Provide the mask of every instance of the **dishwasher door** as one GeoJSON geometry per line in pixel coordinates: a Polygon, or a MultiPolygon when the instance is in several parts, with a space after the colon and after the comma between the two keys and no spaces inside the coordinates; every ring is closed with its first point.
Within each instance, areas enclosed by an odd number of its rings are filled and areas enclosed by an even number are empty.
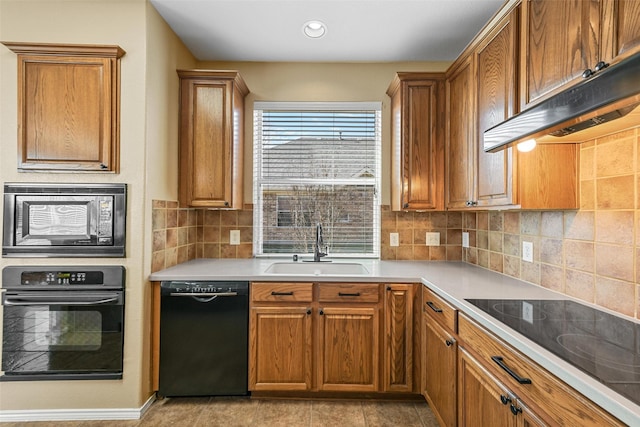
{"type": "Polygon", "coordinates": [[[161,283],[160,343],[159,396],[191,396],[248,395],[248,320],[249,282],[174,282],[161,283]]]}

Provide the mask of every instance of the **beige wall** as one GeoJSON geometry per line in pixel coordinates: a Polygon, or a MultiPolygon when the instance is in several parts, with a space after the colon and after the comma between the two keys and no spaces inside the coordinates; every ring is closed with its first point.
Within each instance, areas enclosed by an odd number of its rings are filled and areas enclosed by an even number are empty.
{"type": "Polygon", "coordinates": [[[151,196],[176,197],[175,166],[177,131],[177,90],[176,68],[194,64],[193,58],[146,0],[91,0],[75,1],[53,0],[1,0],[0,5],[0,40],[24,42],[99,44],[118,45],[126,51],[121,61],[121,158],[119,174],[18,173],[16,169],[17,147],[17,55],[0,45],[0,181],[43,182],[122,182],[128,184],[127,257],[120,259],[0,259],[0,266],[24,264],[35,265],[107,264],[124,265],[127,269],[125,321],[124,379],[116,381],[19,382],[0,382],[0,410],[124,408],[139,409],[151,394],[149,374],[149,320],[150,294],[147,279],[150,268],[150,246],[151,196]]]}

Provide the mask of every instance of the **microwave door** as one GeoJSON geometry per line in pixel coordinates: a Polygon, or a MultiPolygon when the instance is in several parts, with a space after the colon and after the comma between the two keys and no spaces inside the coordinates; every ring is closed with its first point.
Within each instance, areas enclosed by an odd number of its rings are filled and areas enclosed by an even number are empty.
{"type": "Polygon", "coordinates": [[[94,202],[91,198],[84,199],[77,197],[73,200],[39,200],[33,197],[25,200],[18,200],[17,224],[22,225],[16,228],[15,245],[20,246],[63,246],[71,244],[78,245],[95,245],[97,240],[95,214],[96,210],[92,206],[94,202]]]}

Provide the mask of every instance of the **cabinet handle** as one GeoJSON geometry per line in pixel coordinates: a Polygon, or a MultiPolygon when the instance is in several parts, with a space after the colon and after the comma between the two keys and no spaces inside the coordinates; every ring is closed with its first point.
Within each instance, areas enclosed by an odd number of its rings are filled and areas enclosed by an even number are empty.
{"type": "Polygon", "coordinates": [[[500,399],[503,405],[506,405],[511,402],[511,398],[507,396],[503,395],[500,395],[500,399]]]}
{"type": "Polygon", "coordinates": [[[271,294],[273,296],[291,296],[294,294],[293,291],[286,292],[282,292],[272,291],[271,294]]]}
{"type": "Polygon", "coordinates": [[[360,295],[360,293],[359,292],[353,293],[346,293],[340,292],[339,291],[338,296],[343,297],[359,297],[360,295]]]}
{"type": "Polygon", "coordinates": [[[517,414],[523,411],[522,410],[520,407],[518,407],[513,404],[511,404],[510,407],[511,411],[514,416],[515,416],[519,415],[517,414]]]}
{"type": "Polygon", "coordinates": [[[492,356],[491,359],[497,364],[513,378],[519,383],[522,384],[530,384],[532,383],[531,379],[527,378],[521,377],[508,367],[503,360],[503,357],[499,356],[492,356]]]}
{"type": "Polygon", "coordinates": [[[434,312],[438,313],[442,313],[443,311],[442,309],[435,307],[434,303],[430,301],[426,302],[426,303],[434,312]]]}

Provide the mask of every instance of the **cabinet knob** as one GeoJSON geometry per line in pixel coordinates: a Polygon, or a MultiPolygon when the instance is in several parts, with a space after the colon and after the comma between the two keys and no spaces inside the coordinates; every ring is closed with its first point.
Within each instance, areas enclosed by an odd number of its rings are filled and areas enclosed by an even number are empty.
{"type": "Polygon", "coordinates": [[[609,65],[610,64],[603,62],[605,61],[600,61],[595,65],[594,70],[597,72],[602,70],[603,69],[608,67],[609,65]]]}
{"type": "Polygon", "coordinates": [[[309,307],[306,312],[307,315],[309,315],[313,312],[312,311],[309,307]]]}
{"type": "Polygon", "coordinates": [[[410,204],[409,206],[409,203],[405,203],[403,206],[404,209],[409,208],[410,204]]]}
{"type": "Polygon", "coordinates": [[[523,411],[522,410],[520,407],[518,407],[513,404],[511,404],[510,407],[511,411],[514,416],[515,416],[519,415],[517,414],[523,411]]]}
{"type": "Polygon", "coordinates": [[[448,339],[444,341],[446,342],[445,343],[447,347],[449,347],[453,345],[453,341],[452,341],[448,339]]]}
{"type": "Polygon", "coordinates": [[[229,206],[229,202],[225,201],[224,204],[224,206],[229,206]]]}
{"type": "Polygon", "coordinates": [[[386,290],[389,291],[391,291],[393,289],[389,286],[387,286],[386,290]]]}
{"type": "Polygon", "coordinates": [[[587,78],[591,77],[594,73],[595,74],[593,70],[589,69],[585,69],[582,74],[582,77],[586,79],[587,78]]]}
{"type": "Polygon", "coordinates": [[[320,315],[324,315],[324,313],[322,309],[320,309],[319,312],[320,315]]]}
{"type": "Polygon", "coordinates": [[[104,170],[109,168],[103,163],[102,163],[98,166],[103,170],[104,170]]]}
{"type": "Polygon", "coordinates": [[[502,395],[500,395],[500,398],[503,405],[506,405],[511,402],[511,400],[508,396],[502,395]]]}

